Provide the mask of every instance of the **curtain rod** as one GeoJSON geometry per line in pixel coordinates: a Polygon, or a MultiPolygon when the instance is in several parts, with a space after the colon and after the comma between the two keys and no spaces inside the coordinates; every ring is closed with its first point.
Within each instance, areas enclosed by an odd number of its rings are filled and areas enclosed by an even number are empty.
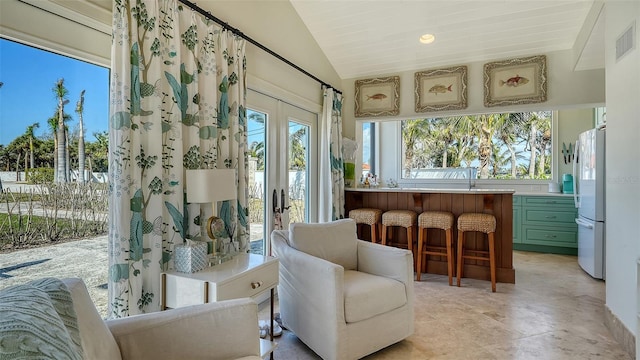
{"type": "Polygon", "coordinates": [[[300,67],[251,38],[238,29],[232,26],[211,14],[190,1],[186,0],[178,0],[200,14],[222,26],[226,30],[228,30],[237,35],[283,62],[309,77],[321,84],[322,86],[326,86],[334,89],[337,93],[342,94],[342,92],[331,85],[323,81],[300,67]]]}

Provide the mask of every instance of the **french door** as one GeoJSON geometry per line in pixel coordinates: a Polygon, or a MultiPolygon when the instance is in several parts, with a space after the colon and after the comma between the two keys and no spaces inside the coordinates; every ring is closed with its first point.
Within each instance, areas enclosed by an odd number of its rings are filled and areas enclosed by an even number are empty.
{"type": "Polygon", "coordinates": [[[305,110],[278,99],[249,89],[247,95],[248,142],[250,155],[249,167],[250,205],[251,252],[270,255],[270,232],[275,229],[288,229],[290,222],[302,222],[315,221],[317,217],[317,193],[318,181],[317,148],[317,114],[305,110]]]}

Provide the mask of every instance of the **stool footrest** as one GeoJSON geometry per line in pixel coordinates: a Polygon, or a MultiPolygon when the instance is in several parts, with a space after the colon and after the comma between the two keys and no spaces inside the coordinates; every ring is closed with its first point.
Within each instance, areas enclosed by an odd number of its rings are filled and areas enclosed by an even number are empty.
{"type": "Polygon", "coordinates": [[[485,257],[475,256],[469,256],[465,255],[461,258],[464,259],[470,259],[477,260],[490,261],[490,259],[485,257]]]}

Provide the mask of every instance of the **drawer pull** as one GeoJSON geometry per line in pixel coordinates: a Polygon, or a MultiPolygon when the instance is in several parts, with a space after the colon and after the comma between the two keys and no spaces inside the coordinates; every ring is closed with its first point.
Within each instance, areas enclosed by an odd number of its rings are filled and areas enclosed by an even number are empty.
{"type": "Polygon", "coordinates": [[[552,235],[548,234],[547,233],[546,238],[556,238],[556,235],[552,235]]]}
{"type": "Polygon", "coordinates": [[[256,281],[258,282],[253,282],[251,283],[251,287],[252,289],[256,289],[262,286],[263,282],[261,281],[256,281]]]}
{"type": "Polygon", "coordinates": [[[546,219],[554,219],[557,217],[555,216],[545,216],[546,219]]]}
{"type": "Polygon", "coordinates": [[[548,204],[555,204],[556,202],[557,201],[550,200],[545,202],[548,204]]]}

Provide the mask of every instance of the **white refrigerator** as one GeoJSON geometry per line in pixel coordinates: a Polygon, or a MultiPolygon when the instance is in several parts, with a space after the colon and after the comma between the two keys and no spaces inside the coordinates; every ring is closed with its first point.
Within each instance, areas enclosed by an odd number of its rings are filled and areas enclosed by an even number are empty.
{"type": "Polygon", "coordinates": [[[574,192],[574,200],[579,215],[575,220],[578,226],[578,261],[581,268],[594,278],[605,279],[605,128],[588,130],[580,134],[575,147],[575,160],[573,166],[574,192]]]}

